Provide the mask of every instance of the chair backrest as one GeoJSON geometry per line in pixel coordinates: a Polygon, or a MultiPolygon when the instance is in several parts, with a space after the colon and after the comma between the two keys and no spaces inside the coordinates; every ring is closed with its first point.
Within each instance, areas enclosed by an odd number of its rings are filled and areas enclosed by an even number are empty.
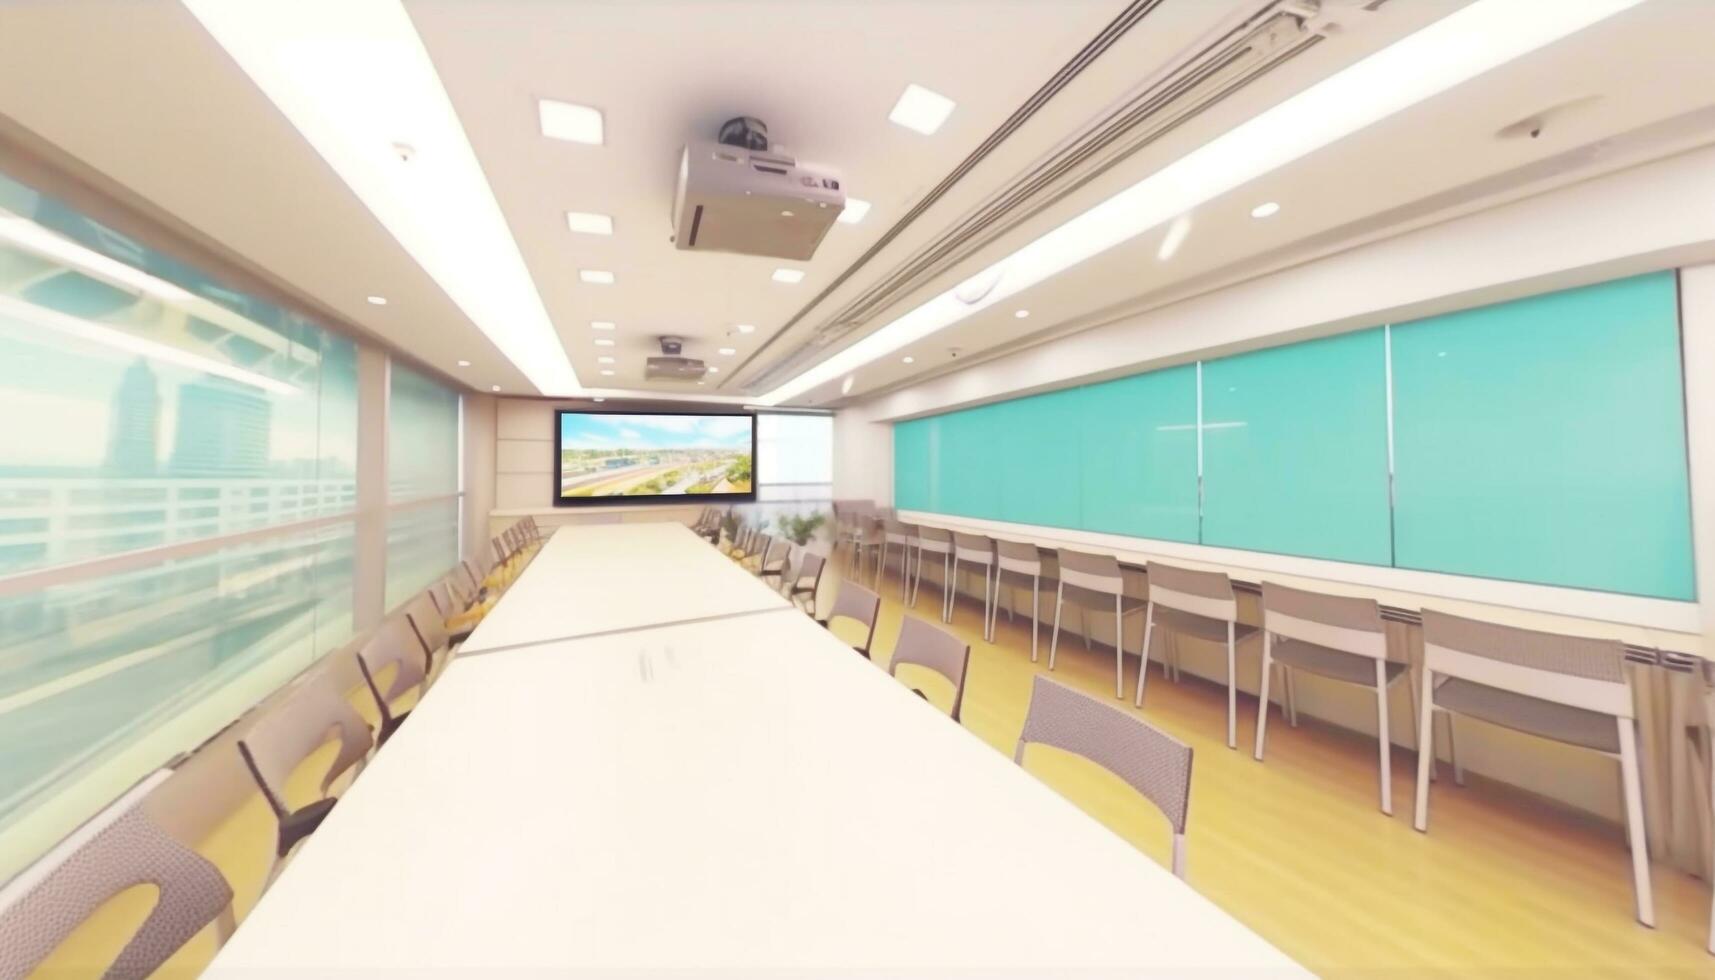
{"type": "Polygon", "coordinates": [[[1111,555],[1085,553],[1066,549],[1056,551],[1059,568],[1059,579],[1065,584],[1108,595],[1123,596],[1124,578],[1117,559],[1111,555]]]}
{"type": "Polygon", "coordinates": [[[867,631],[863,646],[857,648],[868,656],[873,640],[879,614],[880,598],[878,594],[850,580],[840,581],[838,592],[831,611],[825,622],[831,626],[836,619],[850,619],[862,625],[867,631]]]}
{"type": "Polygon", "coordinates": [[[994,564],[995,547],[993,540],[985,536],[961,533],[954,533],[955,558],[963,562],[973,562],[985,566],[994,564]]]}
{"type": "Polygon", "coordinates": [[[1168,608],[1214,620],[1237,623],[1237,601],[1229,578],[1225,573],[1192,570],[1151,561],[1147,566],[1149,601],[1168,608]]]}
{"type": "Polygon", "coordinates": [[[215,865],[168,834],[148,818],[141,805],[148,792],[167,778],[165,769],[136,786],[0,890],[0,978],[27,977],[86,920],[111,898],[137,885],[153,885],[159,892],[152,910],[106,971],[106,977],[143,978],[153,973],[187,942],[229,908],[234,893],[215,865]]]}
{"type": "Polygon", "coordinates": [[[908,545],[915,540],[917,530],[915,526],[903,523],[896,520],[889,519],[883,521],[886,543],[891,544],[908,545]]]}
{"type": "Polygon", "coordinates": [[[448,575],[430,585],[426,591],[436,613],[444,620],[452,617],[462,610],[459,598],[452,580],[452,575],[448,575]]]}
{"type": "Polygon", "coordinates": [[[763,556],[760,567],[766,569],[778,568],[782,571],[789,558],[792,544],[785,536],[770,538],[763,556]]]}
{"type": "Polygon", "coordinates": [[[1457,677],[1524,695],[1623,718],[1634,718],[1635,708],[1624,665],[1624,646],[1617,640],[1580,637],[1505,626],[1426,609],[1422,611],[1425,668],[1434,674],[1457,677]]]}
{"type": "Polygon", "coordinates": [[[1177,835],[1186,832],[1193,749],[1134,716],[1037,673],[1024,727],[1015,750],[1015,762],[1022,764],[1026,744],[1047,745],[1085,757],[1121,778],[1161,810],[1177,835]]]}
{"type": "Polygon", "coordinates": [[[1041,552],[1034,544],[1002,540],[996,540],[998,566],[1004,570],[1029,575],[1040,576],[1042,572],[1041,552]]]}
{"type": "Polygon", "coordinates": [[[491,545],[493,557],[495,564],[502,564],[507,560],[510,554],[506,544],[501,537],[496,537],[491,540],[491,545]]]}
{"type": "Polygon", "coordinates": [[[812,594],[819,589],[819,583],[826,566],[826,557],[804,549],[794,575],[791,578],[794,591],[809,590],[812,594]]]}
{"type": "Polygon", "coordinates": [[[356,655],[372,694],[376,699],[384,721],[393,719],[391,705],[413,689],[421,686],[425,682],[427,661],[421,645],[405,616],[396,615],[387,618],[358,650],[356,655]],[[381,688],[384,683],[387,689],[384,693],[381,688]]]}
{"type": "Polygon", "coordinates": [[[1387,659],[1386,633],[1379,606],[1373,599],[1327,595],[1266,582],[1262,582],[1263,627],[1270,634],[1379,660],[1387,659]]]}
{"type": "Polygon", "coordinates": [[[920,524],[918,528],[918,539],[920,551],[938,554],[945,554],[951,552],[953,545],[953,537],[951,532],[945,529],[920,524]]]}
{"type": "Polygon", "coordinates": [[[954,685],[954,696],[950,716],[957,721],[960,716],[964,683],[968,667],[970,646],[957,636],[916,617],[907,616],[902,619],[900,631],[889,666],[889,673],[895,675],[901,664],[915,664],[932,670],[949,680],[954,685]]]}
{"type": "Polygon", "coordinates": [[[373,745],[372,731],[347,700],[335,690],[326,672],[319,672],[269,709],[238,742],[239,752],[275,814],[283,818],[294,810],[285,793],[293,771],[335,733],[340,741],[339,753],[322,780],[319,788],[324,798],[334,780],[365,757],[373,745]]]}
{"type": "Polygon", "coordinates": [[[430,664],[449,646],[449,634],[446,628],[445,618],[439,613],[437,604],[432,597],[432,590],[427,590],[413,599],[405,608],[404,613],[430,664]]]}

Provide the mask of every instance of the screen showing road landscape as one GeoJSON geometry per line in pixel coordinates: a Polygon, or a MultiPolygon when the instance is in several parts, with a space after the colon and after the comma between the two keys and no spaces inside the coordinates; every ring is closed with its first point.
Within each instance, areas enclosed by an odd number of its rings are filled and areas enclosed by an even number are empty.
{"type": "Polygon", "coordinates": [[[558,502],[573,503],[607,497],[670,497],[690,495],[716,495],[732,499],[753,499],[754,415],[609,414],[560,411],[558,417],[558,502]]]}

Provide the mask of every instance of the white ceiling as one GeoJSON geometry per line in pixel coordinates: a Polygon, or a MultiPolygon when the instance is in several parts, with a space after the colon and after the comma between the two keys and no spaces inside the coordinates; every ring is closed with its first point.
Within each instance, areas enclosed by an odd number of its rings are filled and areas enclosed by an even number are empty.
{"type": "MultiPolygon", "coordinates": [[[[1121,0],[889,0],[546,2],[538,0],[406,0],[406,7],[437,69],[581,380],[630,390],[730,395],[797,346],[847,302],[1202,35],[1253,1],[1166,0],[925,214],[815,309],[804,307],[1121,10],[1121,0]],[[672,183],[679,147],[737,114],[760,116],[791,153],[841,168],[851,193],[874,204],[862,224],[835,226],[797,287],[770,282],[773,259],[676,252],[669,241],[672,183]],[[606,113],[607,145],[592,147],[546,140],[536,126],[537,97],[592,104],[606,113]],[[703,388],[642,380],[642,361],[663,332],[688,337],[687,352],[724,369],[703,388]],[[927,138],[888,123],[886,114],[908,81],[950,96],[959,106],[942,132],[927,138]],[[564,211],[608,212],[617,226],[611,239],[570,234],[564,211]],[[598,352],[588,322],[617,321],[616,348],[598,352]],[[616,286],[580,284],[578,268],[612,270],[616,286]],[[800,323],[753,360],[748,357],[800,312],[800,323]],[[600,377],[597,353],[615,354],[617,377],[600,377]],[[755,323],[756,334],[728,337],[736,322],[755,323]]],[[[170,0],[80,0],[0,9],[0,113],[299,293],[476,389],[532,390],[179,4],[170,0]],[[373,292],[389,297],[386,308],[363,302],[373,292]]],[[[947,368],[949,346],[973,357],[1090,323],[1352,239],[1378,214],[1393,228],[1490,202],[1459,190],[1604,139],[1611,149],[1513,192],[1588,175],[1714,136],[1700,131],[1633,147],[1617,135],[1715,102],[1715,63],[1704,40],[1715,35],[1715,3],[1656,0],[1375,126],[1199,210],[1186,246],[1167,264],[1155,260],[1158,233],[1148,234],[920,344],[909,368],[896,355],[857,372],[854,398],[947,368]],[[1539,109],[1589,94],[1601,97],[1534,140],[1497,140],[1494,131],[1539,109]],[[1261,223],[1247,214],[1260,199],[1280,200],[1282,213],[1261,223]],[[1028,321],[1010,316],[1016,304],[1033,309],[1028,321]]],[[[1348,29],[1174,132],[864,325],[873,330],[923,297],[1260,110],[1462,4],[1465,0],[1394,0],[1373,13],[1347,11],[1348,29]]],[[[836,383],[798,400],[822,405],[840,400],[836,383]]]]}

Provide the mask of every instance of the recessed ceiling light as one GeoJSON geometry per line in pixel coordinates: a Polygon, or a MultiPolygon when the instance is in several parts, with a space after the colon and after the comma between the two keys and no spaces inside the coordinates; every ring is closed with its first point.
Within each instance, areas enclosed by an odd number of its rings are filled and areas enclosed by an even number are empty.
{"type": "Polygon", "coordinates": [[[780,216],[786,218],[790,218],[795,216],[793,211],[789,210],[783,210],[780,212],[780,216]]]}
{"type": "Polygon", "coordinates": [[[1174,256],[1183,244],[1191,229],[1192,219],[1188,212],[1179,216],[1172,222],[1164,236],[1158,251],[1158,261],[1168,261],[1174,256]]]}
{"type": "Polygon", "coordinates": [[[856,224],[864,219],[871,207],[869,202],[859,199],[847,197],[845,207],[837,218],[838,223],[856,224]]]}
{"type": "Polygon", "coordinates": [[[1030,310],[1021,308],[1015,311],[1013,315],[1017,319],[1024,319],[1030,317],[1030,310]]]}
{"type": "Polygon", "coordinates": [[[587,284],[613,284],[615,280],[614,273],[603,270],[579,270],[579,276],[581,281],[587,284]]]}
{"type": "Polygon", "coordinates": [[[590,325],[592,329],[600,331],[612,331],[616,329],[615,323],[608,321],[592,321],[590,325]]]}
{"type": "Polygon", "coordinates": [[[615,341],[607,338],[597,338],[592,342],[599,347],[611,347],[615,345],[615,341]]]}
{"type": "Polygon", "coordinates": [[[1271,201],[1260,204],[1251,210],[1251,217],[1261,219],[1273,216],[1280,211],[1280,204],[1271,201]]]}
{"type": "Polygon", "coordinates": [[[805,274],[802,270],[785,268],[777,268],[772,275],[773,281],[788,284],[798,284],[804,279],[805,274]]]}
{"type": "Polygon", "coordinates": [[[724,347],[723,348],[719,348],[718,353],[723,356],[731,356],[736,354],[736,348],[724,347]]]}
{"type": "Polygon", "coordinates": [[[366,297],[368,304],[379,306],[385,306],[388,301],[385,297],[377,295],[370,295],[366,297]]]}
{"type": "Polygon", "coordinates": [[[942,126],[955,107],[955,103],[946,97],[913,83],[908,85],[899,98],[888,117],[890,121],[924,135],[932,135],[942,126]]]}
{"type": "Polygon", "coordinates": [[[706,382],[701,380],[697,381],[698,386],[702,386],[706,384],[706,382]]]}
{"type": "Polygon", "coordinates": [[[593,401],[599,403],[605,401],[605,398],[599,396],[593,398],[593,401]]]}
{"type": "Polygon", "coordinates": [[[855,382],[855,375],[847,375],[844,379],[841,385],[841,391],[842,395],[849,394],[853,387],[855,382]]]}
{"type": "Polygon", "coordinates": [[[600,371],[600,375],[610,377],[615,375],[617,373],[613,370],[609,369],[604,369],[600,371]]]}
{"type": "Polygon", "coordinates": [[[906,356],[902,358],[902,362],[906,364],[913,364],[916,359],[912,356],[906,356]]]}
{"type": "Polygon", "coordinates": [[[713,374],[714,373],[719,373],[720,369],[714,366],[708,366],[707,369],[707,373],[713,374]]]}
{"type": "Polygon", "coordinates": [[[613,234],[613,219],[608,215],[595,213],[575,212],[566,212],[566,219],[569,230],[575,233],[607,236],[613,234]]]}
{"type": "Polygon", "coordinates": [[[1529,17],[1508,0],[1476,0],[1346,67],[1245,120],[993,262],[1006,272],[1001,283],[979,304],[962,304],[951,288],[928,299],[754,400],[767,406],[779,405],[962,321],[972,315],[1169,222],[1175,217],[1489,72],[1639,5],[1643,0],[1582,0],[1576,3],[1531,4],[1529,17]]]}
{"type": "Polygon", "coordinates": [[[491,385],[491,392],[499,392],[503,389],[498,385],[491,385]]]}
{"type": "Polygon", "coordinates": [[[753,333],[756,329],[754,325],[741,323],[736,325],[737,331],[742,334],[748,334],[753,333]]]}
{"type": "Polygon", "coordinates": [[[601,111],[592,107],[546,99],[538,100],[540,126],[544,135],[550,138],[590,145],[602,145],[604,141],[604,121],[601,111]]]}
{"type": "Polygon", "coordinates": [[[598,357],[598,364],[610,365],[616,363],[616,359],[611,356],[602,356],[598,357]]]}
{"type": "Polygon", "coordinates": [[[457,361],[457,366],[461,368],[467,368],[471,366],[471,362],[467,360],[461,360],[463,359],[457,361]]]}

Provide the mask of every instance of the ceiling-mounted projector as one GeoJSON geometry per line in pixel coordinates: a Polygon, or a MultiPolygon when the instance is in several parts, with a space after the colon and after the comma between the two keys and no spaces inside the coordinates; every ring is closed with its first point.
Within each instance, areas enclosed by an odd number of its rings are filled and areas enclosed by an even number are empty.
{"type": "Polygon", "coordinates": [[[647,358],[645,376],[647,380],[700,380],[707,374],[707,368],[703,360],[682,356],[684,339],[674,336],[664,336],[659,339],[662,355],[647,358]]]}
{"type": "Polygon", "coordinates": [[[845,196],[839,172],[819,165],[805,164],[771,150],[765,123],[750,117],[738,117],[723,124],[717,140],[692,142],[684,148],[678,172],[673,211],[676,249],[716,251],[799,260],[809,260],[845,206],[845,196]]]}

